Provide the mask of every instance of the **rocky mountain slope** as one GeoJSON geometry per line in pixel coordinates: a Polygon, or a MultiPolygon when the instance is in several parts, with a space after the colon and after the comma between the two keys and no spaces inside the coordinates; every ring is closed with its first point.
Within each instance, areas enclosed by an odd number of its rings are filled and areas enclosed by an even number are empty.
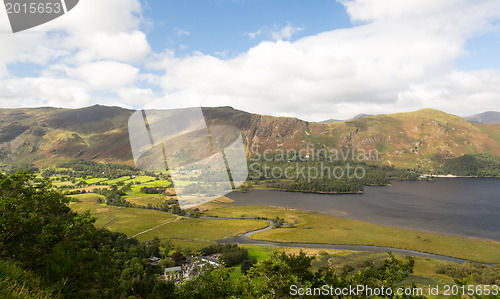
{"type": "MultiPolygon", "coordinates": [[[[325,124],[305,121],[295,118],[266,116],[253,114],[227,107],[203,108],[208,124],[228,124],[240,128],[247,148],[262,152],[267,149],[318,149],[322,148],[346,152],[350,149],[363,150],[367,151],[376,149],[379,153],[379,160],[372,163],[388,164],[403,167],[414,167],[433,168],[447,159],[457,157],[469,153],[489,153],[500,155],[500,124],[473,124],[457,116],[430,109],[424,109],[415,112],[369,116],[356,119],[325,124]]],[[[134,110],[96,105],[79,109],[41,108],[0,109],[0,164],[3,168],[23,162],[33,163],[39,167],[70,159],[78,158],[109,162],[133,164],[129,141],[127,123],[134,110]]]]}

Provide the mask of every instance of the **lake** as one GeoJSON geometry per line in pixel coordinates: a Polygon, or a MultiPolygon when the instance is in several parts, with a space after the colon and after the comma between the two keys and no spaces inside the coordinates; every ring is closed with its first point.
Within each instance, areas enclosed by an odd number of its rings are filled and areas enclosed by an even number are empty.
{"type": "Polygon", "coordinates": [[[347,194],[343,195],[288,192],[265,190],[254,190],[249,193],[232,192],[226,196],[236,201],[234,205],[265,205],[313,211],[334,216],[364,221],[384,225],[409,228],[433,232],[471,237],[486,238],[500,241],[500,178],[440,178],[435,181],[393,181],[392,186],[376,187],[365,187],[365,194],[347,194]]]}

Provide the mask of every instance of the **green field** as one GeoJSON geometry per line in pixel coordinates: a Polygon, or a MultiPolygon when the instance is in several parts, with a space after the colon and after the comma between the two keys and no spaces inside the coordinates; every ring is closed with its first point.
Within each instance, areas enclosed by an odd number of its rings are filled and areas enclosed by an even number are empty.
{"type": "Polygon", "coordinates": [[[149,194],[135,194],[131,195],[127,195],[124,199],[129,202],[134,204],[146,206],[149,204],[154,205],[152,206],[161,205],[165,200],[165,196],[161,195],[149,194]]]}
{"type": "Polygon", "coordinates": [[[183,249],[188,249],[192,251],[193,252],[195,252],[203,248],[217,243],[213,241],[196,241],[176,240],[171,240],[174,245],[174,250],[172,251],[179,251],[183,249]]]}
{"type": "Polygon", "coordinates": [[[246,232],[263,228],[268,225],[268,221],[250,220],[223,220],[201,219],[182,218],[180,221],[173,222],[150,232],[144,234],[137,237],[140,241],[151,240],[156,236],[162,239],[179,239],[201,241],[213,241],[230,237],[246,232]]]}
{"type": "Polygon", "coordinates": [[[74,203],[70,203],[70,207],[74,210],[81,213],[86,210],[90,210],[91,214],[97,219],[96,224],[97,227],[101,227],[114,219],[117,219],[106,228],[112,231],[123,232],[129,237],[138,233],[169,221],[175,220],[175,216],[172,214],[158,211],[133,208],[126,208],[106,205],[97,203],[96,198],[101,195],[90,193],[86,194],[76,195],[71,196],[73,197],[77,196],[81,202],[74,203]]]}
{"type": "Polygon", "coordinates": [[[223,217],[260,217],[273,218],[277,216],[285,219],[287,223],[294,222],[295,228],[279,228],[259,233],[251,236],[252,239],[282,242],[336,244],[354,244],[383,246],[432,253],[486,263],[500,263],[500,242],[484,239],[475,239],[432,233],[428,233],[414,230],[384,226],[309,212],[297,210],[262,206],[227,206],[207,211],[208,215],[223,217]]]}
{"type": "Polygon", "coordinates": [[[94,184],[98,182],[101,182],[107,180],[104,178],[92,178],[90,179],[85,179],[85,180],[89,185],[94,184]]]}
{"type": "Polygon", "coordinates": [[[176,239],[198,241],[213,241],[233,236],[250,231],[266,227],[268,221],[250,220],[226,220],[196,219],[181,217],[178,221],[174,221],[177,216],[165,212],[143,209],[117,207],[97,203],[97,198],[101,195],[91,193],[70,196],[78,198],[81,202],[74,202],[70,203],[70,207],[74,210],[81,213],[86,210],[90,210],[91,214],[97,218],[96,226],[100,227],[114,220],[107,228],[112,231],[123,232],[128,236],[132,236],[139,233],[171,221],[170,223],[146,233],[139,235],[136,238],[142,241],[152,240],[155,236],[161,239],[176,239]]]}

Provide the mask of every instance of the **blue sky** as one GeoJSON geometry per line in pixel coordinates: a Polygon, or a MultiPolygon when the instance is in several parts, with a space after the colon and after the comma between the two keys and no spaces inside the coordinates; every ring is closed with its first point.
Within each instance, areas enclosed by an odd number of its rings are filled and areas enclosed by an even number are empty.
{"type": "MultiPolygon", "coordinates": [[[[185,1],[159,0],[143,1],[144,9],[144,17],[149,21],[142,26],[148,34],[148,40],[154,51],[160,52],[167,48],[175,49],[180,55],[189,55],[192,51],[197,51],[222,58],[233,57],[238,54],[247,51],[262,41],[272,39],[272,32],[289,25],[303,29],[293,35],[289,40],[293,41],[303,37],[342,28],[348,28],[358,25],[352,23],[343,5],[333,0],[316,0],[312,6],[311,1],[299,0],[274,0],[239,1],[227,0],[199,1],[191,0],[185,1]],[[258,33],[254,38],[250,38],[251,33],[258,33]]],[[[456,62],[457,69],[470,70],[488,68],[500,68],[500,31],[492,30],[471,38],[465,45],[465,49],[468,53],[459,58],[456,62]]]]}
{"type": "MultiPolygon", "coordinates": [[[[500,33],[497,29],[493,31],[482,34],[467,41],[465,48],[468,54],[458,59],[456,64],[459,69],[464,70],[484,69],[491,68],[497,69],[500,68],[500,33]]],[[[496,26],[500,26],[497,22],[496,26]]]]}
{"type": "Polygon", "coordinates": [[[198,51],[211,55],[219,55],[227,51],[229,56],[244,52],[266,39],[272,39],[271,33],[290,24],[304,29],[292,36],[290,40],[294,40],[307,36],[334,29],[351,27],[351,23],[344,7],[336,1],[328,0],[316,0],[312,6],[310,1],[298,0],[281,0],[277,1],[267,0],[245,1],[217,0],[213,1],[172,1],[154,0],[152,1],[144,1],[144,16],[152,22],[153,26],[144,25],[148,33],[148,39],[154,51],[161,51],[166,48],[172,48],[183,54],[198,51]],[[262,32],[252,39],[248,34],[262,32]]]}
{"type": "Polygon", "coordinates": [[[376,114],[409,111],[425,108],[433,108],[464,116],[488,110],[500,110],[500,0],[318,0],[314,1],[296,0],[207,0],[203,1],[127,0],[84,0],[64,16],[44,25],[16,34],[11,34],[5,11],[0,10],[0,107],[31,107],[38,106],[81,107],[97,103],[135,108],[140,108],[158,104],[165,107],[229,106],[255,113],[298,117],[309,120],[344,119],[360,113],[376,114]]]}

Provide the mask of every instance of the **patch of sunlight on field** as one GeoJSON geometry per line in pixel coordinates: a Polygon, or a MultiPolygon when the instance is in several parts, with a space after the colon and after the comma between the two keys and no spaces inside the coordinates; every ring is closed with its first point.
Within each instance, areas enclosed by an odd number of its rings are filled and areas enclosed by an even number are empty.
{"type": "Polygon", "coordinates": [[[92,178],[90,179],[85,179],[85,181],[89,184],[94,184],[98,182],[104,181],[107,179],[103,178],[92,178]]]}
{"type": "Polygon", "coordinates": [[[63,181],[65,182],[57,181],[52,181],[52,185],[56,187],[67,186],[74,186],[74,184],[69,181],[63,181]]]}
{"type": "Polygon", "coordinates": [[[133,177],[133,178],[126,181],[126,183],[131,182],[137,182],[141,183],[148,182],[148,181],[155,180],[155,177],[148,176],[144,175],[145,176],[139,176],[133,177]]]}
{"type": "Polygon", "coordinates": [[[141,187],[169,187],[171,184],[171,182],[164,180],[157,180],[153,181],[140,184],[141,187]]]}
{"type": "Polygon", "coordinates": [[[225,204],[234,202],[235,201],[224,196],[223,196],[209,202],[199,205],[199,206],[187,209],[188,210],[192,210],[196,208],[197,208],[201,211],[204,212],[220,208],[226,206],[225,204]]]}
{"type": "Polygon", "coordinates": [[[125,200],[129,202],[134,204],[146,206],[150,204],[154,206],[159,206],[165,202],[165,197],[164,195],[152,194],[140,194],[136,195],[132,195],[124,197],[125,200]]]}
{"type": "Polygon", "coordinates": [[[110,184],[116,184],[118,182],[122,182],[130,179],[130,176],[124,176],[114,179],[101,181],[101,183],[110,184]]]}

